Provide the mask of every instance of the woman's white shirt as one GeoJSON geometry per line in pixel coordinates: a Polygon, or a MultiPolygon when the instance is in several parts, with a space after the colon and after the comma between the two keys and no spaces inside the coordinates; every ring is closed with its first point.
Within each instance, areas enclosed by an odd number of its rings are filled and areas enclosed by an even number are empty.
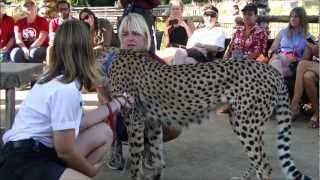
{"type": "Polygon", "coordinates": [[[226,37],[222,27],[212,27],[214,28],[203,27],[194,31],[192,35],[189,39],[186,46],[187,48],[191,48],[195,46],[195,44],[199,43],[207,45],[211,45],[221,47],[223,50],[225,47],[225,41],[226,37]]]}
{"type": "Polygon", "coordinates": [[[3,142],[14,141],[32,138],[39,141],[48,147],[53,147],[53,131],[56,131],[68,129],[74,129],[76,138],[78,135],[83,111],[82,106],[83,102],[79,88],[80,86],[78,81],[74,81],[68,84],[65,84],[58,80],[58,77],[44,84],[35,84],[22,104],[15,118],[12,128],[5,133],[3,137],[3,142]]]}

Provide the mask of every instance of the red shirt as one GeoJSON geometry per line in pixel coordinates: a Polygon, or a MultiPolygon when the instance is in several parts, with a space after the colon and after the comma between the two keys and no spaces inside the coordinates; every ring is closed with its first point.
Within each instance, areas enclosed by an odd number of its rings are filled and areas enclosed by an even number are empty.
{"type": "Polygon", "coordinates": [[[259,54],[264,54],[266,53],[267,41],[267,34],[265,29],[256,24],[250,31],[250,33],[246,38],[244,28],[240,29],[237,29],[233,35],[231,40],[229,49],[228,53],[228,57],[231,57],[232,53],[235,49],[240,49],[244,55],[246,55],[257,52],[259,54]]]}
{"type": "MultiPolygon", "coordinates": [[[[59,26],[65,21],[60,18],[55,18],[51,20],[49,24],[49,33],[51,32],[55,32],[57,31],[59,26]]],[[[74,20],[75,18],[71,16],[67,19],[70,20],[74,20]]]]}
{"type": "Polygon", "coordinates": [[[2,48],[7,45],[8,41],[9,41],[13,34],[14,24],[14,19],[11,17],[4,14],[2,20],[2,22],[0,22],[0,48],[2,48]]]}
{"type": "MultiPolygon", "coordinates": [[[[63,19],[59,18],[56,18],[52,19],[49,23],[49,39],[50,43],[53,43],[53,38],[54,40],[55,33],[58,29],[58,28],[64,21],[63,19]]],[[[68,20],[74,20],[75,18],[71,16],[69,16],[68,20]]]]}
{"type": "MultiPolygon", "coordinates": [[[[18,27],[18,32],[22,33],[21,34],[22,39],[25,45],[28,47],[38,38],[41,31],[49,32],[49,25],[46,19],[42,17],[38,16],[37,16],[34,22],[30,23],[27,23],[27,18],[25,18],[18,20],[15,26],[16,27],[18,27]]],[[[42,45],[43,46],[48,46],[48,36],[42,45]]]]}

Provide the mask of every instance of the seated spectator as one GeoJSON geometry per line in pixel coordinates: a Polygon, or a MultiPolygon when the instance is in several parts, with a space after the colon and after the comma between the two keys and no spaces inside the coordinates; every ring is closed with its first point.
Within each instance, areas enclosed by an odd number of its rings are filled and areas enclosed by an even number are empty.
{"type": "Polygon", "coordinates": [[[85,22],[89,25],[92,32],[93,38],[93,45],[96,58],[101,59],[105,54],[105,48],[111,46],[115,47],[119,47],[119,42],[116,36],[113,31],[113,27],[111,23],[106,19],[101,19],[96,17],[94,13],[89,9],[85,8],[81,10],[79,14],[79,18],[80,20],[85,22]]]}
{"type": "Polygon", "coordinates": [[[271,57],[269,64],[275,68],[285,77],[290,77],[294,75],[297,62],[301,60],[306,46],[306,40],[310,35],[308,32],[308,28],[307,15],[305,9],[302,7],[297,7],[292,9],[290,13],[290,17],[289,22],[287,27],[279,32],[274,41],[268,52],[268,56],[271,57]]]}
{"type": "Polygon", "coordinates": [[[13,34],[14,24],[14,19],[11,17],[6,15],[4,12],[5,5],[4,2],[0,2],[0,62],[6,62],[10,61],[10,52],[13,46],[14,46],[14,42],[15,42],[13,34]]]}
{"type": "Polygon", "coordinates": [[[23,10],[26,14],[28,16],[17,21],[16,25],[14,27],[14,32],[17,46],[12,50],[10,54],[11,58],[14,62],[37,62],[39,63],[45,60],[46,56],[46,51],[48,44],[48,23],[46,19],[37,15],[37,7],[35,1],[31,0],[26,0],[23,5],[23,10]]]}
{"type": "Polygon", "coordinates": [[[225,39],[225,35],[222,28],[218,26],[217,22],[218,18],[218,9],[212,5],[208,4],[203,7],[203,15],[205,27],[195,30],[191,37],[189,39],[187,43],[186,50],[181,48],[168,48],[163,51],[157,53],[160,57],[164,59],[168,64],[180,64],[202,62],[207,62],[211,61],[215,58],[217,53],[224,50],[225,39]]]}
{"type": "MultiPolygon", "coordinates": [[[[71,16],[70,11],[70,3],[65,0],[59,0],[56,5],[56,8],[58,12],[58,17],[55,18],[50,21],[49,26],[49,46],[47,50],[47,54],[50,54],[52,46],[53,46],[54,39],[55,33],[58,29],[60,25],[64,22],[68,20],[74,20],[75,18],[71,16]]],[[[47,60],[47,64],[49,64],[50,63],[48,57],[47,60]]]]}
{"type": "MultiPolygon", "coordinates": [[[[150,56],[154,58],[154,60],[164,63],[162,60],[155,56],[155,55],[152,51],[150,30],[149,32],[148,26],[144,18],[140,15],[136,13],[129,13],[122,21],[119,27],[118,34],[120,40],[121,48],[126,49],[132,49],[145,50],[149,51],[150,56]]],[[[117,139],[113,146],[113,152],[110,160],[107,165],[112,169],[121,169],[124,167],[124,163],[122,153],[122,146],[121,141],[127,141],[127,132],[126,128],[124,124],[124,119],[120,116],[118,116],[117,125],[117,129],[120,129],[117,133],[117,139]]],[[[173,127],[166,126],[162,126],[163,134],[163,141],[166,142],[174,139],[178,137],[181,133],[181,129],[173,127]]],[[[104,93],[103,88],[98,89],[99,94],[104,94],[103,96],[100,96],[100,101],[104,103],[108,101],[108,96],[104,93]]],[[[104,68],[107,75],[111,64],[114,56],[107,60],[111,62],[106,62],[104,68]]],[[[145,158],[145,166],[151,168],[150,161],[151,156],[148,154],[145,158]]],[[[146,140],[145,145],[146,153],[149,153],[148,148],[148,143],[146,140]]]]}
{"type": "Polygon", "coordinates": [[[56,8],[58,12],[58,17],[51,20],[49,24],[49,46],[51,46],[53,45],[54,35],[55,37],[55,32],[57,31],[59,26],[65,21],[70,20],[74,20],[75,18],[71,16],[70,11],[70,7],[71,7],[69,2],[65,0],[59,0],[56,5],[56,8]]]}
{"type": "Polygon", "coordinates": [[[165,23],[165,27],[164,34],[163,39],[164,37],[164,47],[186,47],[187,42],[189,37],[190,37],[195,29],[194,25],[192,21],[186,19],[184,20],[182,16],[183,12],[183,4],[181,0],[171,0],[170,3],[170,14],[168,18],[165,23]]]}
{"type": "Polygon", "coordinates": [[[319,47],[315,44],[307,43],[307,47],[305,51],[304,59],[300,61],[297,67],[296,78],[295,83],[294,94],[291,105],[291,109],[294,115],[299,114],[300,110],[300,105],[303,92],[306,92],[308,99],[310,100],[313,113],[314,113],[310,120],[309,127],[314,128],[319,128],[319,99],[317,86],[319,86],[319,47]]]}
{"type": "Polygon", "coordinates": [[[257,6],[249,2],[242,10],[244,24],[244,28],[238,28],[233,35],[229,44],[228,48],[225,53],[224,59],[234,58],[232,59],[242,59],[243,57],[247,57],[251,59],[257,59],[261,55],[266,54],[267,40],[267,34],[265,29],[261,27],[256,23],[257,19],[257,6]]]}

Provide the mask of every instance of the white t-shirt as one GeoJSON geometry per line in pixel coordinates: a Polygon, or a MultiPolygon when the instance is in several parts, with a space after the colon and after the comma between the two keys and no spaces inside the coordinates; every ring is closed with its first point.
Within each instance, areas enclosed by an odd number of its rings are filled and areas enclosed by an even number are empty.
{"type": "Polygon", "coordinates": [[[225,34],[222,28],[223,27],[215,27],[211,28],[206,27],[198,29],[197,30],[193,32],[192,36],[188,40],[186,48],[190,48],[194,47],[196,43],[199,43],[207,45],[212,45],[217,46],[222,48],[222,51],[225,47],[225,34]]]}
{"type": "Polygon", "coordinates": [[[82,108],[82,98],[79,89],[79,81],[74,81],[68,84],[64,84],[56,78],[44,84],[35,84],[22,104],[16,116],[12,128],[3,135],[3,142],[14,141],[32,138],[39,141],[48,147],[53,147],[53,131],[69,129],[74,129],[76,138],[78,134],[83,111],[82,108]]]}

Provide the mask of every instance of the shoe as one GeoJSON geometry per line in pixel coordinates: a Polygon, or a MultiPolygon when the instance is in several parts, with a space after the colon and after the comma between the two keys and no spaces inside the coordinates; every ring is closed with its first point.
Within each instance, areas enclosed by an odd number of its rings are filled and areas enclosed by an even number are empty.
{"type": "Polygon", "coordinates": [[[112,144],[111,156],[108,162],[107,161],[107,165],[110,169],[115,170],[123,170],[125,166],[125,161],[122,154],[122,144],[116,142],[113,146],[112,144]]]}
{"type": "Polygon", "coordinates": [[[319,116],[315,113],[311,118],[309,123],[308,126],[310,128],[316,129],[319,128],[319,116]]]}

